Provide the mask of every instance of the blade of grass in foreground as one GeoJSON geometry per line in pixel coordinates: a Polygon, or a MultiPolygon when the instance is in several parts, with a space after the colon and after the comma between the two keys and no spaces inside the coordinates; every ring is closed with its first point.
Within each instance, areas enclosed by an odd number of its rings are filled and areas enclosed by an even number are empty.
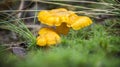
{"type": "MultiPolygon", "coordinates": [[[[36,37],[32,34],[23,22],[19,20],[16,21],[16,23],[10,23],[12,22],[2,20],[0,23],[0,28],[6,29],[16,33],[21,37],[27,42],[28,45],[29,43],[28,47],[32,47],[30,46],[35,45],[36,41],[36,37]]],[[[16,19],[14,16],[12,19],[16,19]]]]}

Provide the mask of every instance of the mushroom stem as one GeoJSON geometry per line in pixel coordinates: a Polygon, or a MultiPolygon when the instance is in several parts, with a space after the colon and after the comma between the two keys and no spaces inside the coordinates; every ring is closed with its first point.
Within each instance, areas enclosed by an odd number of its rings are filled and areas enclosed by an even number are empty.
{"type": "Polygon", "coordinates": [[[67,35],[69,31],[69,27],[67,27],[66,23],[62,23],[60,26],[56,26],[56,27],[55,31],[59,34],[62,34],[67,35]]]}

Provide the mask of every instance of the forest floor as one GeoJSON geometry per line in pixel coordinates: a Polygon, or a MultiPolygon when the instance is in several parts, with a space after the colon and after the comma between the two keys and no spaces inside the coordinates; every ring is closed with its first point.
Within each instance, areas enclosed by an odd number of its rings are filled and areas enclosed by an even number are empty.
{"type": "MultiPolygon", "coordinates": [[[[92,18],[93,22],[93,24],[85,28],[83,28],[77,31],[71,29],[68,35],[61,35],[61,43],[56,45],[57,46],[44,47],[40,47],[36,46],[36,38],[38,34],[38,30],[41,28],[42,24],[37,20],[36,16],[38,11],[33,12],[29,12],[31,10],[36,10],[49,9],[59,7],[54,5],[51,5],[47,8],[46,8],[47,5],[42,3],[38,3],[37,5],[41,6],[41,5],[46,7],[37,8],[36,7],[36,2],[32,3],[30,2],[26,2],[23,4],[32,4],[32,6],[29,6],[28,12],[23,12],[21,13],[17,12],[10,14],[5,12],[1,13],[0,18],[2,18],[0,21],[0,67],[34,67],[32,66],[39,67],[81,67],[79,66],[86,67],[120,67],[120,21],[119,16],[102,16],[104,17],[98,19],[98,16],[93,17],[89,16],[92,18]]],[[[71,10],[74,10],[74,8],[65,7],[71,10]]],[[[4,10],[2,9],[1,9],[1,12],[4,10]]],[[[21,8],[18,10],[21,11],[21,8]]],[[[4,7],[4,8],[8,9],[5,7],[4,7]]]]}

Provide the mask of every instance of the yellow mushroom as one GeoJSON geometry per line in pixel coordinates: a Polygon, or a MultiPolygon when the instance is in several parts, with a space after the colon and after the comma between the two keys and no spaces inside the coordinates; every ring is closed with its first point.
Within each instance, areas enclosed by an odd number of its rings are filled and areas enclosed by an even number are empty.
{"type": "Polygon", "coordinates": [[[73,28],[74,30],[78,30],[85,27],[90,25],[91,23],[92,25],[92,21],[89,17],[85,16],[79,16],[72,11],[68,11],[67,9],[63,8],[58,8],[60,9],[45,10],[40,11],[38,14],[38,19],[40,22],[49,26],[54,26],[55,28],[56,29],[48,28],[44,28],[40,29],[39,34],[38,32],[39,36],[37,38],[37,45],[42,46],[48,46],[53,45],[59,43],[60,43],[60,36],[57,34],[64,34],[66,35],[69,31],[70,28],[73,28]]]}
{"type": "Polygon", "coordinates": [[[56,26],[64,28],[61,26],[59,26],[63,23],[67,23],[66,24],[67,27],[71,27],[75,30],[78,30],[85,27],[90,25],[92,22],[92,21],[89,17],[85,16],[80,16],[76,15],[73,11],[69,11],[63,8],[58,8],[60,9],[46,10],[40,11],[38,14],[38,20],[42,22],[41,23],[45,24],[49,26],[56,26]]]}
{"type": "Polygon", "coordinates": [[[37,38],[37,45],[40,46],[47,46],[54,45],[58,43],[60,43],[61,40],[60,37],[53,29],[49,28],[44,28],[40,29],[40,31],[38,32],[39,36],[37,38]]]}

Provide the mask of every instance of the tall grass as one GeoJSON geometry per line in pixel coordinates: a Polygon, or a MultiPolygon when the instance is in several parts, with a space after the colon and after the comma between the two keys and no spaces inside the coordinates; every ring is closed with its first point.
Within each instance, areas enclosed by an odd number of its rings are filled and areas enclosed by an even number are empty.
{"type": "MultiPolygon", "coordinates": [[[[8,21],[4,20],[1,19],[0,24],[0,28],[9,30],[13,32],[14,32],[19,35],[21,39],[24,39],[22,40],[28,44],[28,47],[30,47],[36,44],[36,38],[30,31],[26,26],[23,21],[19,18],[13,17],[11,15],[12,19],[11,17],[8,21]],[[16,19],[17,19],[17,20],[16,21],[16,19]]],[[[9,16],[10,16],[9,14],[5,13],[6,14],[9,16]]]]}

